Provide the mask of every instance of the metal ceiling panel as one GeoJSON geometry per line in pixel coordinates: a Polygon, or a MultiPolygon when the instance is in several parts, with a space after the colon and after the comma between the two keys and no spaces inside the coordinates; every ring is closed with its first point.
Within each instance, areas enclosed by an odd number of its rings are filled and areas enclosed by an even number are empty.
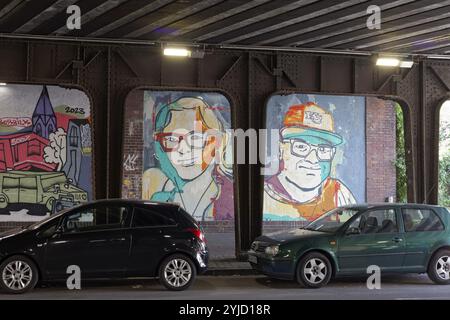
{"type": "Polygon", "coordinates": [[[99,37],[120,27],[135,20],[136,19],[156,10],[174,1],[172,0],[158,0],[150,3],[141,8],[140,8],[135,11],[131,11],[127,14],[126,14],[110,23],[105,25],[90,33],[87,35],[94,37],[99,37]]]}
{"type": "Polygon", "coordinates": [[[449,36],[450,0],[186,0],[0,0],[0,33],[6,36],[19,35],[74,37],[105,38],[116,41],[139,40],[186,42],[193,42],[209,44],[337,49],[369,51],[387,50],[401,52],[443,54],[449,51],[450,41],[449,36]],[[66,8],[70,5],[79,5],[81,12],[81,30],[68,30],[66,26],[67,15],[66,8]],[[376,4],[381,10],[382,25],[380,30],[369,30],[365,24],[368,18],[367,7],[376,4]]]}
{"type": "Polygon", "coordinates": [[[292,38],[286,40],[290,45],[303,46],[309,46],[325,48],[332,47],[359,39],[363,39],[380,33],[393,31],[402,29],[406,23],[415,23],[421,19],[435,17],[446,12],[444,6],[450,5],[450,0],[443,1],[438,4],[426,5],[427,0],[415,1],[405,5],[388,9],[383,11],[382,20],[382,28],[379,30],[368,30],[366,25],[367,17],[364,16],[358,19],[343,23],[338,26],[332,26],[292,38]]]}
{"type": "Polygon", "coordinates": [[[146,38],[157,38],[161,36],[169,39],[175,36],[179,37],[193,30],[198,29],[218,21],[225,19],[238,13],[243,12],[260,5],[270,1],[271,0],[253,0],[243,4],[240,0],[225,1],[206,10],[201,11],[195,14],[166,26],[165,35],[157,32],[152,32],[143,36],[146,38]]]}
{"type": "Polygon", "coordinates": [[[59,14],[67,9],[71,5],[77,2],[77,0],[58,0],[49,7],[21,26],[13,31],[16,33],[26,33],[32,31],[36,27],[45,21],[59,14]]]}
{"type": "Polygon", "coordinates": [[[175,21],[177,21],[187,17],[197,12],[218,4],[224,0],[205,0],[194,4],[184,9],[172,14],[168,14],[168,15],[154,22],[150,22],[145,26],[131,32],[125,35],[125,37],[133,38],[142,36],[144,34],[155,30],[155,29],[163,27],[175,21]]]}

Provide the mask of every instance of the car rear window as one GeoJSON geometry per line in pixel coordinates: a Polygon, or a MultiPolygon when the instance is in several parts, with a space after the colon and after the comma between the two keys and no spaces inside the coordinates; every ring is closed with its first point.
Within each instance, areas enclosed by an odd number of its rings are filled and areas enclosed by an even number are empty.
{"type": "Polygon", "coordinates": [[[444,226],[442,222],[438,216],[433,211],[428,209],[409,208],[407,209],[403,209],[402,212],[403,220],[406,233],[407,232],[414,232],[435,231],[439,231],[444,230],[444,226]]]}
{"type": "Polygon", "coordinates": [[[135,207],[134,210],[132,227],[143,227],[166,226],[173,226],[177,224],[176,220],[172,218],[171,214],[164,213],[159,210],[155,210],[155,208],[149,208],[135,207]]]}

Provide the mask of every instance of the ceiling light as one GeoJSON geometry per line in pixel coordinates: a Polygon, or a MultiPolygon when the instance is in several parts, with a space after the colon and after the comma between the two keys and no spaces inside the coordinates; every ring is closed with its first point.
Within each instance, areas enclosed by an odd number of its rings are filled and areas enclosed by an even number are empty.
{"type": "MultiPolygon", "coordinates": [[[[439,55],[435,54],[437,55],[427,55],[426,57],[430,59],[437,59],[450,60],[450,55],[439,55]]],[[[445,53],[450,53],[450,51],[449,51],[445,53]]]]}
{"type": "Polygon", "coordinates": [[[412,68],[412,67],[414,63],[412,60],[404,60],[400,61],[399,67],[402,68],[412,68]]]}
{"type": "Polygon", "coordinates": [[[184,48],[164,48],[164,55],[169,56],[186,57],[190,57],[192,52],[184,48]]]}
{"type": "Polygon", "coordinates": [[[400,60],[396,58],[382,57],[381,57],[377,59],[376,64],[378,66],[395,67],[399,66],[400,62],[400,60]]]}
{"type": "Polygon", "coordinates": [[[6,86],[7,84],[8,83],[0,82],[0,86],[6,86]]]}

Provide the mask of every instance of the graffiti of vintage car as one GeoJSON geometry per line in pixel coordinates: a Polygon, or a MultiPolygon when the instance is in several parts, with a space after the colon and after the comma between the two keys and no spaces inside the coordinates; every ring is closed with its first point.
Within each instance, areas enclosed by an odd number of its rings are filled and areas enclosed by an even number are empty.
{"type": "Polygon", "coordinates": [[[64,172],[33,172],[9,171],[7,172],[0,172],[0,208],[5,208],[10,204],[20,203],[29,204],[38,204],[45,205],[48,211],[54,213],[63,209],[82,203],[87,202],[88,199],[87,192],[74,185],[71,180],[67,178],[64,172]]]}

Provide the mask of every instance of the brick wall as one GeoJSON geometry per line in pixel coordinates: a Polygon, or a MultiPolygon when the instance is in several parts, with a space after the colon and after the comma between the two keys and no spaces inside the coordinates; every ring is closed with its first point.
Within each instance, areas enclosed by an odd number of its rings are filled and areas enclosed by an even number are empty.
{"type": "Polygon", "coordinates": [[[389,100],[385,100],[373,97],[366,97],[366,149],[367,181],[366,186],[367,202],[385,202],[387,197],[393,196],[395,201],[396,189],[396,170],[393,162],[396,155],[396,126],[395,103],[389,100]]]}
{"type": "Polygon", "coordinates": [[[143,159],[143,92],[142,90],[136,90],[131,92],[127,99],[124,115],[125,115],[123,150],[122,181],[122,197],[129,199],[141,199],[141,194],[143,159]]]}
{"type": "Polygon", "coordinates": [[[7,221],[3,221],[1,222],[0,223],[0,232],[6,231],[12,229],[20,227],[25,227],[34,223],[35,222],[21,222],[7,221]]]}

